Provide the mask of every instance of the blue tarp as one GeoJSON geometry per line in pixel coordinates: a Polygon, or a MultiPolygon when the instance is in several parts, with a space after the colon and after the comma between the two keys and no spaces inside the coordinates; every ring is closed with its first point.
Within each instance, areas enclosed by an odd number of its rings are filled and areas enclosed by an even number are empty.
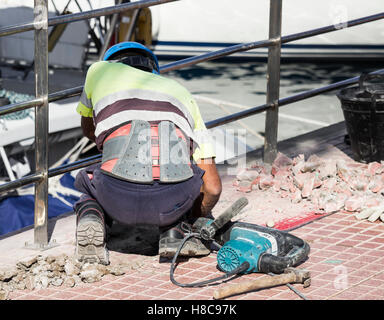
{"type": "MultiPolygon", "coordinates": [[[[34,224],[34,195],[25,195],[21,196],[13,196],[0,201],[0,236],[10,232],[18,230],[24,227],[29,226],[34,224]]],[[[49,195],[48,200],[48,219],[62,214],[67,213],[73,210],[72,206],[69,206],[53,196],[49,195]]],[[[67,173],[61,177],[60,181],[63,186],[74,189],[74,178],[68,173],[67,173]]],[[[65,200],[72,204],[78,200],[78,197],[74,196],[65,196],[59,193],[65,200]]]]}

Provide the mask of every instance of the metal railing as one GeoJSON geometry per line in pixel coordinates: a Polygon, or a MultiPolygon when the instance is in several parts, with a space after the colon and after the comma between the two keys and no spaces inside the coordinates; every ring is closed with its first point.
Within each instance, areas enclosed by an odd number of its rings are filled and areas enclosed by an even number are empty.
{"type": "MultiPolygon", "coordinates": [[[[0,193],[30,184],[35,182],[35,211],[34,240],[36,248],[45,248],[48,244],[47,213],[48,189],[48,178],[55,176],[96,163],[101,161],[101,155],[94,156],[49,170],[47,153],[48,141],[48,106],[50,102],[80,95],[83,90],[82,86],[48,94],[48,27],[63,23],[68,23],[91,18],[119,13],[171,2],[179,0],[145,0],[67,15],[48,19],[48,9],[47,0],[35,0],[34,21],[24,24],[0,28],[0,37],[26,31],[35,30],[35,68],[36,98],[26,102],[11,104],[0,108],[0,116],[13,112],[35,107],[35,147],[36,169],[34,173],[13,181],[0,185],[0,193]]],[[[379,20],[384,18],[384,12],[345,22],[338,25],[331,25],[281,37],[282,0],[270,0],[269,39],[248,43],[243,43],[219,50],[188,58],[161,66],[160,72],[164,73],[233,54],[258,48],[268,47],[267,95],[265,104],[213,120],[206,123],[207,129],[222,125],[266,111],[265,128],[264,161],[270,163],[275,159],[277,152],[278,114],[279,107],[283,106],[357,83],[360,77],[349,79],[280,99],[280,73],[281,45],[290,42],[340,30],[340,25],[347,28],[379,20]]],[[[375,73],[383,73],[384,69],[375,71],[375,73]]]]}

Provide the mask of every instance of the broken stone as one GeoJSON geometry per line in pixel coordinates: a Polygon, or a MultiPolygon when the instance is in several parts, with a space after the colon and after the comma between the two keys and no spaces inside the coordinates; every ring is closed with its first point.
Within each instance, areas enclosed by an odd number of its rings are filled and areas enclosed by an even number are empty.
{"type": "Polygon", "coordinates": [[[18,274],[18,272],[16,268],[10,268],[12,269],[8,269],[0,270],[0,281],[8,281],[10,280],[18,274]]]}
{"type": "Polygon", "coordinates": [[[127,272],[123,269],[128,269],[132,268],[130,266],[126,266],[121,268],[121,267],[112,266],[108,266],[108,270],[110,274],[117,276],[120,276],[126,273],[127,272]]]}
{"type": "Polygon", "coordinates": [[[51,255],[50,255],[45,258],[45,259],[48,264],[51,264],[56,261],[56,257],[55,257],[51,255]]]}
{"type": "Polygon", "coordinates": [[[96,264],[91,264],[88,263],[84,264],[82,269],[79,275],[82,281],[89,283],[100,281],[103,275],[103,273],[98,270],[97,266],[94,265],[96,264]]]}
{"type": "Polygon", "coordinates": [[[352,197],[348,199],[347,199],[344,206],[345,210],[353,212],[358,210],[362,208],[365,199],[364,199],[361,197],[352,197]]]}
{"type": "Polygon", "coordinates": [[[247,193],[252,191],[252,182],[250,181],[240,181],[237,188],[235,189],[238,191],[247,193]]]}
{"type": "Polygon", "coordinates": [[[368,164],[368,166],[367,170],[369,175],[372,176],[376,175],[376,173],[381,173],[382,169],[382,167],[381,163],[376,162],[372,162],[368,164]]]}
{"type": "Polygon", "coordinates": [[[272,188],[275,192],[279,192],[281,184],[281,181],[275,179],[272,188]]]}
{"type": "Polygon", "coordinates": [[[348,168],[347,168],[344,160],[338,160],[336,163],[337,174],[338,174],[340,178],[347,182],[346,180],[348,176],[348,168]]]}
{"type": "Polygon", "coordinates": [[[304,154],[299,154],[299,155],[293,158],[292,163],[294,165],[298,164],[297,163],[305,161],[305,157],[304,154]]]}
{"type": "Polygon", "coordinates": [[[295,189],[297,190],[293,193],[292,192],[291,201],[294,203],[299,203],[302,199],[302,195],[300,190],[299,189],[295,189]]]}
{"type": "Polygon", "coordinates": [[[289,192],[285,191],[283,191],[280,193],[280,197],[283,198],[288,198],[289,196],[289,192]]]}
{"type": "Polygon", "coordinates": [[[353,195],[350,189],[348,183],[347,185],[344,181],[340,181],[342,182],[337,183],[334,187],[332,191],[334,193],[343,194],[349,197],[353,197],[351,196],[353,195]]]}
{"type": "Polygon", "coordinates": [[[67,275],[67,276],[71,276],[76,275],[80,273],[80,269],[73,261],[69,260],[67,260],[64,266],[64,270],[67,275]]]}
{"type": "Polygon", "coordinates": [[[34,258],[29,258],[18,262],[17,265],[18,268],[25,270],[29,269],[30,267],[38,261],[37,257],[32,257],[34,258]]]}
{"type": "Polygon", "coordinates": [[[57,256],[55,260],[55,261],[59,267],[64,268],[65,265],[68,258],[69,257],[65,254],[60,254],[62,255],[57,256]]]}
{"type": "Polygon", "coordinates": [[[372,214],[369,216],[368,221],[373,222],[374,222],[383,214],[384,208],[383,206],[378,206],[380,207],[374,207],[373,210],[372,214]]]}
{"type": "Polygon", "coordinates": [[[320,188],[322,185],[323,183],[324,182],[320,180],[317,173],[314,174],[315,179],[314,180],[314,184],[313,189],[320,188]]]}
{"type": "Polygon", "coordinates": [[[25,287],[29,290],[33,290],[35,287],[35,277],[29,274],[29,275],[26,276],[25,280],[24,284],[25,282],[25,287]]]}
{"type": "Polygon", "coordinates": [[[374,178],[368,185],[368,189],[374,193],[377,193],[381,191],[384,187],[384,186],[381,179],[379,178],[374,178]]]}
{"type": "Polygon", "coordinates": [[[288,179],[290,179],[291,173],[289,169],[285,168],[281,169],[276,170],[278,171],[274,171],[273,175],[275,179],[275,180],[279,180],[282,181],[288,179]]]}
{"type": "Polygon", "coordinates": [[[364,202],[364,207],[370,208],[371,207],[376,207],[380,205],[381,201],[376,197],[371,197],[367,198],[364,202]]]}
{"type": "Polygon", "coordinates": [[[291,159],[282,153],[280,152],[279,151],[273,163],[273,166],[277,168],[281,168],[288,167],[292,165],[292,159],[291,159]]]}
{"type": "Polygon", "coordinates": [[[328,178],[331,178],[336,176],[336,163],[333,161],[325,161],[327,162],[323,162],[321,166],[318,167],[318,175],[319,179],[324,180],[328,178]]]}
{"type": "Polygon", "coordinates": [[[258,161],[254,162],[256,163],[251,164],[250,168],[256,170],[259,174],[265,172],[264,164],[262,162],[258,161]]]}
{"type": "Polygon", "coordinates": [[[292,167],[292,171],[295,176],[296,176],[302,173],[302,169],[304,168],[305,164],[305,163],[306,162],[302,161],[297,163],[292,167]]]}
{"type": "Polygon", "coordinates": [[[33,266],[30,270],[31,273],[37,275],[44,273],[49,270],[50,266],[49,265],[45,263],[46,264],[40,263],[42,264],[37,264],[33,266]]]}
{"type": "Polygon", "coordinates": [[[76,281],[75,281],[74,277],[68,276],[70,277],[68,277],[64,280],[63,284],[68,287],[74,287],[76,285],[76,281]]]}
{"type": "Polygon", "coordinates": [[[17,284],[23,282],[24,278],[25,280],[26,274],[24,273],[18,273],[15,277],[11,278],[13,279],[11,280],[17,284]]]}
{"type": "Polygon", "coordinates": [[[102,277],[108,274],[112,274],[117,276],[122,275],[129,269],[138,268],[142,266],[137,262],[126,264],[118,264],[106,266],[99,264],[85,264],[81,263],[76,260],[65,255],[61,255],[57,257],[48,257],[44,258],[40,256],[18,262],[18,267],[4,269],[0,271],[0,291],[5,291],[22,290],[27,289],[32,290],[44,288],[51,286],[59,286],[64,285],[72,287],[83,282],[93,282],[100,281],[102,277]]]}
{"type": "Polygon", "coordinates": [[[329,203],[335,201],[336,197],[332,194],[330,194],[326,192],[320,192],[320,193],[317,200],[318,201],[318,205],[319,209],[325,210],[328,204],[329,203]]]}
{"type": "Polygon", "coordinates": [[[302,193],[301,194],[303,198],[308,198],[311,194],[314,187],[315,182],[315,178],[317,178],[313,175],[309,176],[305,179],[302,189],[302,193]]]}
{"type": "Polygon", "coordinates": [[[305,162],[301,169],[301,172],[305,173],[307,172],[311,172],[315,171],[319,166],[320,168],[321,162],[312,162],[306,161],[308,162],[305,162]]]}
{"type": "Polygon", "coordinates": [[[309,173],[299,173],[293,177],[293,182],[295,186],[301,190],[303,189],[304,185],[304,184],[309,177],[309,173]]]}
{"type": "Polygon", "coordinates": [[[281,182],[280,185],[280,190],[287,191],[289,191],[290,187],[289,189],[289,184],[287,183],[281,182]]]}
{"type": "Polygon", "coordinates": [[[265,190],[268,189],[273,186],[274,182],[273,177],[270,175],[261,175],[259,183],[259,186],[261,190],[265,190]]]}
{"type": "Polygon", "coordinates": [[[365,182],[361,180],[356,177],[352,177],[347,180],[348,181],[348,185],[354,190],[359,191],[365,191],[367,188],[368,187],[365,182]]]}
{"type": "Polygon", "coordinates": [[[336,212],[340,210],[344,207],[347,197],[344,195],[338,195],[338,196],[325,204],[324,210],[328,213],[336,212]]]}
{"type": "Polygon", "coordinates": [[[256,179],[259,174],[258,170],[254,169],[242,169],[238,175],[237,173],[236,179],[241,181],[245,180],[248,181],[252,181],[255,179],[256,179]]]}
{"type": "Polygon", "coordinates": [[[62,278],[56,277],[54,279],[50,281],[50,284],[54,286],[58,286],[57,287],[62,285],[64,281],[63,280],[62,278]]]}
{"type": "Polygon", "coordinates": [[[337,183],[337,181],[335,177],[332,177],[324,181],[323,185],[322,183],[323,188],[321,189],[329,190],[329,191],[333,190],[337,183]]]}
{"type": "Polygon", "coordinates": [[[315,154],[311,155],[307,160],[307,162],[314,163],[319,163],[319,165],[323,164],[324,160],[315,154]]]}
{"type": "Polygon", "coordinates": [[[369,208],[362,210],[363,211],[357,213],[354,215],[356,219],[360,220],[365,219],[366,219],[373,213],[374,209],[375,208],[369,208]]]}
{"type": "Polygon", "coordinates": [[[0,300],[7,300],[9,295],[9,292],[4,290],[0,290],[0,300]]]}
{"type": "Polygon", "coordinates": [[[251,186],[251,190],[259,190],[259,188],[258,183],[254,183],[252,182],[251,186]]]}
{"type": "Polygon", "coordinates": [[[256,172],[255,176],[249,176],[249,169],[239,172],[244,176],[237,176],[251,183],[242,183],[238,180],[235,184],[236,188],[244,192],[255,190],[278,192],[281,198],[289,198],[293,204],[299,202],[304,199],[313,206],[310,210],[325,212],[335,212],[344,209],[351,212],[358,212],[362,209],[379,205],[384,195],[384,162],[364,164],[340,159],[322,159],[316,155],[311,155],[306,162],[303,154],[291,159],[283,154],[278,154],[272,166],[258,163],[251,168],[256,172]]]}
{"type": "Polygon", "coordinates": [[[47,276],[41,276],[37,279],[39,280],[38,284],[40,284],[43,289],[44,287],[44,289],[48,287],[50,281],[49,280],[47,276]]]}

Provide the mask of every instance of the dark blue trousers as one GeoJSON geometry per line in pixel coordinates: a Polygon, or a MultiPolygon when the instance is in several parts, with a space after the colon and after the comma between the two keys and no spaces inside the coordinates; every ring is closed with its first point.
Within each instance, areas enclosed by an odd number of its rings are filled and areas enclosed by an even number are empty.
{"type": "Polygon", "coordinates": [[[191,165],[195,176],[184,182],[170,184],[160,183],[156,181],[152,184],[141,184],[124,181],[110,176],[103,173],[100,169],[101,164],[95,164],[80,171],[77,176],[75,182],[75,188],[84,194],[74,206],[90,198],[96,200],[110,218],[124,224],[131,225],[145,224],[156,225],[160,227],[168,226],[178,221],[186,212],[192,208],[194,202],[200,193],[204,171],[195,165],[191,165]]]}

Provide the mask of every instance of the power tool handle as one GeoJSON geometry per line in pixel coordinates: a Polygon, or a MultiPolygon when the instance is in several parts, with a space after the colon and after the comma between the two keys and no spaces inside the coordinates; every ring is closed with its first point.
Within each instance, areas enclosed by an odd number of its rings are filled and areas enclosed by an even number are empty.
{"type": "Polygon", "coordinates": [[[214,220],[211,225],[215,230],[216,231],[220,229],[242,210],[248,203],[248,199],[244,197],[240,198],[227,209],[226,209],[224,213],[214,220]]]}

